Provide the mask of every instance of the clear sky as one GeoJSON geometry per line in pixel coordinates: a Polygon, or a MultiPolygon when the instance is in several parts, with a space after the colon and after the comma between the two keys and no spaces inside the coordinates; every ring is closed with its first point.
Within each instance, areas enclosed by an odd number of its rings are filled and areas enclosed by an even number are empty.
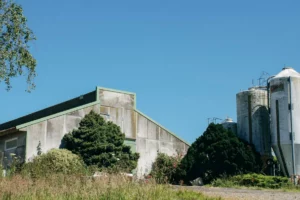
{"type": "Polygon", "coordinates": [[[131,91],[137,93],[137,108],[187,141],[192,142],[207,128],[207,118],[212,117],[224,118],[229,116],[236,120],[236,93],[251,86],[252,80],[256,83],[262,72],[266,71],[271,75],[277,74],[285,64],[300,72],[300,1],[262,0],[243,1],[239,0],[153,0],[149,1],[113,0],[108,1],[96,0],[83,1],[75,0],[16,0],[22,5],[30,27],[38,38],[32,45],[32,51],[38,62],[36,84],[36,89],[30,94],[25,92],[26,86],[24,77],[12,80],[13,87],[10,92],[6,92],[4,84],[0,84],[0,123],[19,117],[94,90],[98,86],[131,91]]]}

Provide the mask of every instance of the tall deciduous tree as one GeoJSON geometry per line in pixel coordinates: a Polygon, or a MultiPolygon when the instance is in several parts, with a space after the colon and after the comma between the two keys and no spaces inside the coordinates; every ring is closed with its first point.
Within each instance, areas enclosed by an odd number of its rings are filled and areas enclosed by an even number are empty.
{"type": "Polygon", "coordinates": [[[219,124],[210,124],[205,132],[192,144],[183,160],[181,164],[186,173],[186,179],[190,181],[201,176],[206,182],[208,182],[222,175],[233,175],[251,172],[260,172],[262,165],[259,153],[257,153],[253,145],[251,145],[246,142],[241,140],[233,133],[225,129],[219,124]]]}
{"type": "Polygon", "coordinates": [[[84,161],[88,166],[92,165],[96,165],[100,168],[116,169],[128,172],[136,168],[139,155],[131,152],[131,146],[124,145],[125,135],[121,131],[119,126],[111,122],[107,122],[99,115],[92,111],[81,120],[79,128],[65,135],[63,139],[63,147],[82,157],[84,161]]]}
{"type": "Polygon", "coordinates": [[[36,67],[36,61],[30,52],[29,42],[36,39],[33,33],[27,26],[27,20],[23,13],[22,7],[11,0],[0,0],[0,83],[3,82],[7,85],[7,90],[11,89],[11,78],[23,75],[27,76],[27,82],[28,86],[27,91],[31,91],[35,86],[33,80],[36,75],[35,71],[36,67]]]}

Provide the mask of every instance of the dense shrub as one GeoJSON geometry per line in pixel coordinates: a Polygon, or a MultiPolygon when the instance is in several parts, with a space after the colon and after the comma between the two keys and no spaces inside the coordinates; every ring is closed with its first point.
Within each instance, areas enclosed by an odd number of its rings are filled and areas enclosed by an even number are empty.
{"type": "Polygon", "coordinates": [[[225,178],[219,178],[213,181],[211,185],[218,187],[228,187],[241,186],[252,187],[269,188],[274,189],[288,187],[293,186],[287,177],[273,176],[267,176],[259,174],[246,174],[244,175],[239,175],[231,177],[225,178]]]}
{"type": "Polygon", "coordinates": [[[24,164],[22,172],[26,174],[30,174],[33,176],[46,176],[59,173],[66,174],[74,174],[83,173],[85,170],[84,162],[82,160],[79,156],[74,154],[70,151],[65,149],[52,149],[46,153],[38,156],[33,159],[32,162],[29,162],[24,164]]]}
{"type": "Polygon", "coordinates": [[[252,172],[260,172],[262,165],[259,153],[256,152],[254,146],[242,141],[233,133],[225,129],[219,124],[210,124],[205,132],[192,144],[182,162],[182,166],[186,174],[185,175],[186,181],[190,181],[196,178],[201,177],[206,184],[224,174],[230,175],[234,175],[252,172]]]}
{"type": "Polygon", "coordinates": [[[150,176],[154,178],[155,179],[157,183],[179,183],[180,179],[182,175],[182,170],[180,167],[180,162],[182,157],[181,155],[175,156],[169,156],[165,154],[161,153],[158,153],[158,155],[155,161],[152,166],[152,170],[150,174],[150,176]]]}
{"type": "Polygon", "coordinates": [[[125,135],[121,131],[120,127],[112,122],[107,122],[99,115],[92,111],[81,120],[79,128],[65,135],[63,139],[63,147],[82,157],[86,165],[91,166],[97,166],[101,169],[114,169],[126,172],[129,172],[136,168],[139,155],[131,152],[131,146],[124,145],[125,135]]]}

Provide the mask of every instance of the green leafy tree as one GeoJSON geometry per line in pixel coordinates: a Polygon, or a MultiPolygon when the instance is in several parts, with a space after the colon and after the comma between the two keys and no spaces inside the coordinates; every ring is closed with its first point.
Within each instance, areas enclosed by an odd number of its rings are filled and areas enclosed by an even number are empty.
{"type": "Polygon", "coordinates": [[[262,162],[259,153],[257,153],[253,145],[251,145],[246,142],[241,140],[233,133],[225,129],[219,124],[210,124],[205,132],[192,144],[183,160],[181,164],[186,173],[186,180],[192,180],[201,176],[206,183],[223,175],[233,175],[254,172],[260,172],[262,166],[262,162]]]}
{"type": "Polygon", "coordinates": [[[124,145],[125,135],[121,131],[119,126],[111,122],[107,122],[99,115],[92,111],[87,115],[83,118],[78,129],[74,130],[70,133],[66,134],[63,139],[63,146],[74,153],[81,156],[86,164],[89,166],[93,166],[95,165],[102,169],[106,168],[111,169],[117,169],[122,171],[129,172],[136,168],[139,155],[131,152],[131,146],[124,145]]]}
{"type": "Polygon", "coordinates": [[[4,82],[7,86],[7,90],[11,89],[11,78],[16,77],[23,74],[27,77],[27,81],[28,87],[27,91],[31,91],[35,86],[32,79],[36,76],[35,70],[36,66],[36,61],[31,54],[29,50],[29,42],[36,39],[33,33],[27,26],[27,20],[23,13],[22,7],[11,0],[0,0],[0,82],[4,82]]]}

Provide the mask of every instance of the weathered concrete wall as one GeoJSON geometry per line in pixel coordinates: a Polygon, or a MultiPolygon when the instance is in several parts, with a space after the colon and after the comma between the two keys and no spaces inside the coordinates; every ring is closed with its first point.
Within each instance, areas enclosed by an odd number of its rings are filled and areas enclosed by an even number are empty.
{"type": "Polygon", "coordinates": [[[41,143],[41,147],[43,152],[47,152],[49,150],[53,148],[59,148],[61,144],[61,141],[64,135],[74,129],[78,128],[80,120],[87,114],[92,110],[97,113],[100,113],[100,105],[96,105],[88,107],[69,113],[50,119],[42,121],[32,125],[26,127],[20,130],[27,132],[27,141],[26,156],[26,160],[32,159],[37,153],[37,147],[40,141],[41,143]]]}
{"type": "Polygon", "coordinates": [[[135,107],[135,95],[133,94],[126,93],[114,91],[107,90],[103,89],[99,89],[99,100],[100,98],[101,105],[109,107],[121,108],[130,109],[134,109],[135,107]]]}
{"type": "Polygon", "coordinates": [[[119,126],[120,126],[122,132],[125,133],[126,138],[135,139],[136,137],[136,114],[135,110],[126,109],[121,107],[121,108],[112,107],[102,106],[101,104],[100,110],[101,116],[105,117],[106,119],[111,121],[119,126]]]}
{"type": "Polygon", "coordinates": [[[152,168],[152,164],[156,157],[158,152],[165,153],[169,155],[185,154],[188,148],[188,145],[143,114],[135,110],[135,94],[123,93],[115,91],[107,91],[103,89],[99,89],[98,93],[100,102],[98,104],[61,115],[56,117],[41,121],[41,120],[37,123],[26,127],[20,130],[27,132],[27,137],[26,160],[29,160],[37,154],[37,147],[40,141],[43,153],[53,148],[58,148],[60,147],[63,136],[74,129],[78,128],[80,120],[92,110],[101,115],[106,119],[111,121],[120,126],[127,139],[125,143],[131,147],[133,152],[138,152],[140,155],[137,172],[139,177],[149,174],[152,168]]]}
{"type": "Polygon", "coordinates": [[[101,113],[110,116],[107,118],[121,127],[122,132],[124,132],[127,138],[136,139],[136,152],[140,153],[140,158],[138,164],[138,168],[137,172],[139,177],[149,174],[151,170],[153,162],[156,158],[158,152],[165,153],[170,156],[174,156],[178,154],[185,154],[189,146],[185,143],[169,132],[157,124],[149,118],[141,113],[135,110],[135,98],[134,94],[125,94],[115,91],[106,91],[101,88],[99,92],[100,96],[101,108],[101,113]]]}
{"type": "Polygon", "coordinates": [[[137,133],[136,146],[137,150],[140,154],[140,158],[138,162],[138,168],[137,172],[139,177],[143,177],[151,172],[152,165],[155,160],[157,156],[158,152],[166,154],[170,156],[175,156],[179,154],[186,154],[187,150],[189,146],[185,143],[163,128],[161,127],[150,119],[137,111],[137,133]]]}

